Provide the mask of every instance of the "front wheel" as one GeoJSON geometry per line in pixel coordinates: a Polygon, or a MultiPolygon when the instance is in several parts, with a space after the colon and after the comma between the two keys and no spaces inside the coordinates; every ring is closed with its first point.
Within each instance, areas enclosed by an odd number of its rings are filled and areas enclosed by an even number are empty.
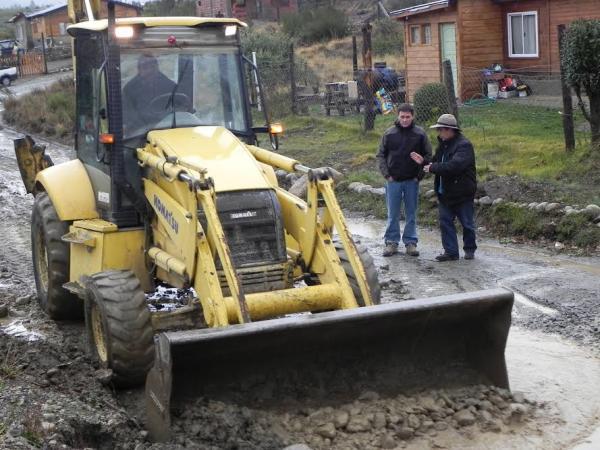
{"type": "MultiPolygon", "coordinates": [[[[366,275],[368,287],[369,287],[373,304],[380,304],[381,292],[377,271],[373,259],[369,253],[367,247],[363,245],[357,244],[356,247],[358,254],[366,275]]],[[[341,242],[336,240],[334,243],[337,253],[351,286],[359,306],[365,306],[365,302],[353,270],[349,260],[341,242]]]]}
{"type": "Polygon", "coordinates": [[[7,76],[4,76],[0,81],[1,85],[5,87],[9,87],[11,84],[11,78],[7,76]]]}
{"type": "Polygon", "coordinates": [[[32,254],[34,273],[38,302],[46,314],[53,319],[57,320],[81,318],[83,314],[83,306],[81,301],[75,296],[64,289],[63,285],[69,281],[70,253],[70,245],[60,239],[68,232],[69,222],[60,220],[56,211],[47,193],[43,192],[35,197],[33,208],[31,224],[31,232],[32,254]]]}
{"type": "Polygon", "coordinates": [[[146,303],[145,295],[136,276],[130,270],[115,270],[95,274],[85,280],[86,294],[85,313],[90,352],[103,368],[113,370],[112,381],[117,387],[129,387],[142,384],[153,363],[154,357],[154,345],[151,315],[146,303]]]}

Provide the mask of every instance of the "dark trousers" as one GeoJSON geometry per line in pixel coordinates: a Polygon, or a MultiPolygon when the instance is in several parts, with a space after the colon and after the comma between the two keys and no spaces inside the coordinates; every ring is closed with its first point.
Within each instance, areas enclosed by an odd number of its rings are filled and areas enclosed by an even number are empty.
{"type": "Polygon", "coordinates": [[[454,223],[456,217],[463,227],[463,248],[465,252],[473,252],[477,249],[476,240],[476,234],[474,218],[474,204],[472,199],[462,203],[450,206],[440,202],[438,206],[442,245],[446,254],[453,256],[458,256],[459,252],[456,229],[454,223]]]}

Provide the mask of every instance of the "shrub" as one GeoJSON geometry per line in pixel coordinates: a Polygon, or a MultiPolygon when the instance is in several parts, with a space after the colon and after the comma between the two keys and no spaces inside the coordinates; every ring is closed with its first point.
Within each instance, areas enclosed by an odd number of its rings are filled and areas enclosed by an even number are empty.
{"type": "Polygon", "coordinates": [[[300,42],[306,44],[344,37],[349,33],[349,21],[347,16],[341,11],[331,6],[325,6],[325,7],[306,9],[297,13],[293,13],[284,15],[282,20],[283,24],[283,31],[288,35],[296,39],[300,42]]]}
{"type": "MultiPolygon", "coordinates": [[[[242,50],[248,57],[252,52],[256,52],[257,61],[266,98],[268,107],[272,117],[280,117],[290,113],[291,109],[290,81],[290,49],[294,39],[284,33],[271,28],[263,31],[253,30],[244,30],[241,36],[242,50]]],[[[318,86],[318,79],[315,74],[301,57],[296,52],[295,57],[295,67],[296,83],[312,86],[318,86]]]]}
{"type": "Polygon", "coordinates": [[[600,57],[600,20],[576,20],[570,26],[565,35],[564,42],[561,49],[561,58],[567,82],[573,87],[579,99],[582,112],[591,125],[592,143],[600,147],[600,57]],[[589,113],[581,100],[582,89],[589,96],[590,108],[589,113]]]}
{"type": "Polygon", "coordinates": [[[447,90],[443,84],[439,83],[431,83],[423,86],[416,91],[414,98],[415,118],[417,122],[423,124],[435,120],[442,114],[451,112],[449,102],[447,90]]]}
{"type": "Polygon", "coordinates": [[[55,138],[65,141],[71,141],[75,117],[75,100],[74,85],[72,80],[64,79],[53,84],[46,89],[38,89],[22,97],[10,97],[5,100],[4,105],[3,119],[8,123],[31,133],[41,133],[51,138],[55,138]]]}

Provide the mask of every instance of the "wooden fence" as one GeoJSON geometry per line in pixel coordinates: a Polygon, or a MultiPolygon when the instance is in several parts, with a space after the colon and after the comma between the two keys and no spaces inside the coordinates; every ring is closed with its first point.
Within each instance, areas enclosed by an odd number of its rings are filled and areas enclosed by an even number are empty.
{"type": "Polygon", "coordinates": [[[46,72],[46,65],[43,53],[34,51],[32,52],[28,52],[19,56],[18,60],[19,63],[18,67],[20,76],[26,76],[31,75],[42,74],[46,72]]]}

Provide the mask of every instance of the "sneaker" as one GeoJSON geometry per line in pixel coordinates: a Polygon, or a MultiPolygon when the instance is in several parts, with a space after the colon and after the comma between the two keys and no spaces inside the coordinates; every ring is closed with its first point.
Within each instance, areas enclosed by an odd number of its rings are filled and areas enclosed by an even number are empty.
{"type": "Polygon", "coordinates": [[[458,260],[460,256],[456,255],[450,255],[444,252],[444,253],[441,254],[435,257],[435,260],[439,262],[452,261],[458,260]]]}
{"type": "Polygon", "coordinates": [[[465,251],[464,258],[466,260],[473,260],[475,258],[475,254],[474,251],[465,251]]]}
{"type": "Polygon", "coordinates": [[[407,245],[406,246],[406,253],[407,255],[416,257],[420,254],[415,244],[409,244],[407,245]]]}
{"type": "Polygon", "coordinates": [[[386,243],[383,253],[383,256],[386,257],[391,256],[397,253],[398,251],[398,244],[396,243],[386,243]]]}

